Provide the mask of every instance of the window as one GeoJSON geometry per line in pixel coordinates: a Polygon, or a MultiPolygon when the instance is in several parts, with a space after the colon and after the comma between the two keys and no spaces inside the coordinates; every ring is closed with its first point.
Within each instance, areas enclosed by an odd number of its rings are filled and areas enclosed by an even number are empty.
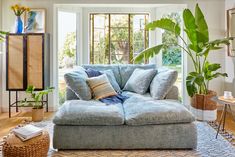
{"type": "MultiPolygon", "coordinates": [[[[179,92],[180,99],[182,99],[182,60],[182,49],[173,45],[174,46],[170,46],[162,50],[162,65],[175,70],[178,71],[178,77],[176,83],[176,85],[179,89],[180,94],[179,92]]],[[[170,40],[170,43],[178,44],[179,41],[178,40],[173,33],[168,31],[164,31],[162,34],[162,43],[168,44],[170,40]]],[[[163,17],[172,19],[173,21],[177,23],[181,26],[182,25],[181,12],[170,12],[172,13],[164,14],[163,17]]]]}
{"type": "Polygon", "coordinates": [[[145,30],[145,26],[148,21],[149,14],[110,14],[104,13],[106,14],[90,14],[90,64],[123,64],[132,63],[133,57],[134,57],[149,46],[148,43],[149,35],[148,31],[145,30]]]}
{"type": "Polygon", "coordinates": [[[72,12],[58,11],[58,73],[59,93],[59,104],[63,104],[65,100],[65,93],[66,87],[64,79],[64,74],[68,71],[73,68],[74,65],[76,65],[76,51],[77,53],[76,46],[76,41],[77,43],[76,36],[76,13],[72,12]]]}

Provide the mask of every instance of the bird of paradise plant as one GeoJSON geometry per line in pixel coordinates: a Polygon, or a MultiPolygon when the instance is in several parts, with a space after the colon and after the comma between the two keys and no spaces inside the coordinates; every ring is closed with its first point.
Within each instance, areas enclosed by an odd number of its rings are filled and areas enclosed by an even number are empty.
{"type": "Polygon", "coordinates": [[[223,73],[217,72],[221,67],[221,65],[217,63],[210,63],[208,59],[209,53],[216,50],[222,49],[224,45],[228,45],[230,42],[228,41],[234,39],[232,38],[217,39],[212,41],[209,40],[209,35],[208,26],[203,14],[198,4],[197,4],[195,8],[195,15],[188,9],[184,9],[183,14],[184,25],[184,29],[182,30],[179,24],[175,22],[168,18],[163,18],[159,20],[154,21],[146,25],[146,30],[154,30],[157,28],[172,32],[180,40],[181,40],[184,45],[183,46],[179,44],[175,45],[174,43],[160,44],[147,49],[143,51],[138,55],[134,59],[135,62],[139,62],[144,59],[148,59],[161,52],[161,49],[166,48],[172,46],[176,46],[182,48],[192,61],[193,63],[194,70],[189,73],[186,79],[186,83],[187,91],[190,97],[192,97],[196,94],[203,94],[205,95],[209,93],[209,83],[211,80],[221,76],[223,77],[227,77],[227,73],[223,73]],[[186,33],[188,39],[188,43],[181,35],[182,31],[186,33]]]}

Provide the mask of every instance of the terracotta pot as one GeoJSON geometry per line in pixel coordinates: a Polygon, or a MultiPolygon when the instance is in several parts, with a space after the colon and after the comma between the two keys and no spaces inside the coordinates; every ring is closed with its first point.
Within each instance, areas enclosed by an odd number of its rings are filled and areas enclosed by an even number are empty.
{"type": "Polygon", "coordinates": [[[44,109],[43,108],[41,109],[32,109],[32,121],[37,122],[42,121],[44,117],[44,109]]]}
{"type": "Polygon", "coordinates": [[[217,95],[217,93],[213,91],[208,91],[210,92],[206,95],[202,94],[196,94],[192,97],[191,102],[192,107],[192,111],[195,116],[198,120],[209,121],[211,121],[216,120],[217,116],[217,104],[216,102],[211,100],[211,98],[217,95]]]}
{"type": "Polygon", "coordinates": [[[192,98],[191,100],[192,106],[193,107],[197,109],[206,110],[213,110],[217,109],[217,107],[216,102],[211,100],[211,98],[217,95],[217,93],[213,91],[208,91],[210,92],[206,95],[202,94],[195,94],[192,98]]]}

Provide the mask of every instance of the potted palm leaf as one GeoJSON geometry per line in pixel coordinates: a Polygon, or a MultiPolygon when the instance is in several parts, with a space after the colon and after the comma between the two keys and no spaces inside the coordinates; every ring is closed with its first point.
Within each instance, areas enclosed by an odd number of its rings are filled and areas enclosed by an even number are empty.
{"type": "Polygon", "coordinates": [[[213,63],[209,62],[208,57],[209,53],[223,48],[224,45],[228,45],[230,40],[232,40],[232,38],[217,39],[212,41],[209,40],[209,35],[208,26],[203,14],[197,3],[195,9],[195,15],[188,9],[184,9],[183,14],[184,30],[182,30],[178,23],[175,22],[168,18],[163,18],[159,20],[154,21],[146,25],[146,30],[154,30],[158,28],[171,32],[175,35],[175,37],[182,41],[183,45],[172,43],[162,44],[154,46],[143,51],[138,55],[134,59],[135,62],[139,62],[144,59],[148,59],[159,53],[163,48],[168,48],[172,46],[176,46],[182,48],[186,54],[187,53],[193,64],[194,70],[189,73],[186,79],[186,86],[188,94],[192,99],[192,107],[196,113],[197,118],[201,120],[216,120],[216,106],[215,102],[211,101],[211,97],[215,96],[217,94],[209,89],[209,82],[214,79],[221,76],[223,77],[227,77],[227,74],[218,72],[221,67],[221,65],[217,63],[213,63]],[[204,117],[205,109],[209,113],[211,112],[212,117],[208,116],[204,117]],[[186,43],[186,41],[181,34],[184,31],[188,39],[186,43]]]}
{"type": "Polygon", "coordinates": [[[32,107],[32,121],[39,122],[37,121],[42,121],[44,117],[44,112],[43,105],[44,107],[42,100],[43,96],[48,94],[53,91],[54,87],[50,87],[44,90],[40,91],[35,91],[35,87],[30,85],[30,86],[27,87],[26,92],[26,93],[30,94],[30,98],[26,99],[22,102],[22,106],[28,106],[32,107]]]}

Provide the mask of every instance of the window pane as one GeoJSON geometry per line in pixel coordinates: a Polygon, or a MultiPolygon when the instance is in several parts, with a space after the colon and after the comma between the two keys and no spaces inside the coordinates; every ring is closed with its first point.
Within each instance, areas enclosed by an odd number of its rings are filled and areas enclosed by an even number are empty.
{"type": "MultiPolygon", "coordinates": [[[[182,57],[181,55],[182,53],[180,48],[175,46],[171,46],[162,50],[162,65],[165,66],[169,67],[169,68],[177,70],[179,74],[176,83],[176,85],[179,89],[180,94],[179,92],[180,97],[182,97],[182,62],[181,64],[182,57]]],[[[168,31],[164,31],[162,34],[162,42],[166,44],[170,42],[171,43],[179,44],[178,43],[178,38],[176,38],[174,34],[168,31]]],[[[162,16],[164,17],[172,19],[175,22],[180,24],[182,22],[181,17],[181,13],[177,12],[173,12],[162,16]]]]}
{"type": "Polygon", "coordinates": [[[91,36],[90,41],[91,49],[90,53],[91,59],[91,63],[98,64],[106,64],[110,63],[115,64],[120,64],[131,63],[134,55],[135,56],[148,47],[148,32],[144,29],[147,22],[148,16],[147,14],[110,14],[91,14],[91,19],[90,23],[91,27],[90,32],[91,36]]]}
{"type": "Polygon", "coordinates": [[[65,98],[65,91],[66,87],[64,79],[64,74],[69,70],[73,68],[73,67],[76,63],[76,13],[74,13],[59,11],[58,14],[58,51],[59,75],[58,82],[59,80],[59,103],[61,104],[64,102],[65,98]]]}
{"type": "Polygon", "coordinates": [[[137,56],[138,54],[148,47],[148,33],[145,29],[145,25],[148,21],[148,16],[146,15],[133,15],[133,46],[133,57],[137,56]]]}
{"type": "Polygon", "coordinates": [[[111,14],[110,16],[111,20],[110,23],[111,21],[111,27],[128,27],[129,26],[128,23],[128,14],[126,15],[120,15],[122,14],[118,15],[120,14],[114,15],[111,14]]]}

